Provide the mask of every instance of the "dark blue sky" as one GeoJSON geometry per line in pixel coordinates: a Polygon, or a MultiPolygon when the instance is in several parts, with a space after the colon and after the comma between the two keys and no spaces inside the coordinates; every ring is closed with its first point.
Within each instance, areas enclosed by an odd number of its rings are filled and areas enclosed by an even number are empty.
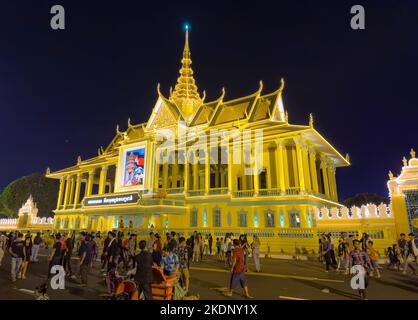
{"type": "Polygon", "coordinates": [[[341,200],[362,191],[386,195],[387,170],[400,171],[402,155],[408,155],[411,146],[417,149],[418,85],[418,1],[285,1],[241,3],[234,1],[155,2],[127,1],[39,1],[4,1],[0,2],[0,96],[2,152],[0,159],[0,187],[21,176],[38,171],[44,172],[47,166],[55,170],[74,164],[79,154],[84,159],[97,155],[98,146],[105,146],[113,137],[117,123],[125,129],[128,117],[135,123],[147,121],[156,99],[156,85],[160,81],[164,93],[176,82],[184,38],[181,27],[186,20],[192,25],[190,40],[195,77],[200,90],[206,89],[208,99],[217,98],[225,85],[227,100],[249,94],[257,90],[259,80],[263,80],[266,91],[277,89],[281,77],[287,79],[284,100],[291,124],[307,124],[309,113],[313,112],[317,129],[342,153],[350,153],[353,166],[336,171],[341,200]],[[366,30],[356,32],[350,28],[350,7],[360,3],[366,8],[366,30]],[[50,7],[59,3],[66,8],[66,31],[55,31],[50,28],[50,7]]]}

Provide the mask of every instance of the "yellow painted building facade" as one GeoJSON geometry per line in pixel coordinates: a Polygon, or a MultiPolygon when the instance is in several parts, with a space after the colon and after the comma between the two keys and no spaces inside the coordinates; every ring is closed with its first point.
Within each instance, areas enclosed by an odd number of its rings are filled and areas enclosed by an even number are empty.
{"type": "MultiPolygon", "coordinates": [[[[350,165],[348,156],[342,156],[314,127],[312,114],[305,125],[290,124],[283,102],[284,80],[276,91],[264,94],[261,81],[257,91],[245,97],[227,100],[223,89],[219,98],[209,102],[198,91],[193,75],[188,37],[188,32],[181,62],[180,75],[174,88],[166,98],[158,87],[158,97],[148,122],[135,125],[129,122],[125,132],[117,128],[115,137],[106,148],[100,148],[96,157],[85,160],[79,158],[75,166],[52,172],[48,169],[46,177],[60,180],[59,196],[53,226],[57,230],[97,230],[104,231],[118,228],[132,230],[144,236],[151,230],[163,233],[173,230],[188,235],[195,231],[220,237],[229,232],[260,236],[265,251],[269,245],[272,253],[286,252],[317,253],[318,233],[327,230],[338,232],[344,230],[360,232],[364,230],[381,230],[372,223],[365,227],[356,218],[344,223],[340,218],[324,217],[322,212],[327,208],[339,211],[342,207],[338,201],[336,169],[350,165]]],[[[392,230],[385,230],[387,239],[382,247],[393,239],[392,230]]],[[[393,229],[393,217],[387,216],[377,221],[385,220],[393,229]]]]}

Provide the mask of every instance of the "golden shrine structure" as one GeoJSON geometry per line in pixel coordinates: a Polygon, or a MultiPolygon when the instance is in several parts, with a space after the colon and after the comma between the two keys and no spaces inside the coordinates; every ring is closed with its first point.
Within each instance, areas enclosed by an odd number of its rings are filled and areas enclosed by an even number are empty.
{"type": "Polygon", "coordinates": [[[392,243],[404,225],[396,226],[394,213],[386,205],[346,209],[339,203],[336,180],[336,170],[350,165],[349,158],[338,151],[315,129],[312,114],[307,125],[290,124],[283,102],[284,80],[275,92],[264,93],[262,81],[255,93],[236,99],[226,99],[225,89],[216,100],[206,101],[206,96],[199,93],[193,74],[187,30],[178,81],[167,97],[157,88],[157,100],[147,123],[132,124],[129,119],[127,129],[122,131],[117,127],[115,136],[106,148],[99,148],[97,157],[78,161],[71,167],[52,172],[48,168],[46,177],[60,180],[59,196],[54,221],[54,230],[96,230],[105,231],[114,229],[135,230],[137,234],[144,236],[152,230],[162,233],[173,230],[188,236],[195,231],[223,238],[227,232],[260,236],[264,251],[269,246],[272,253],[288,252],[317,253],[319,234],[331,232],[338,237],[341,231],[355,234],[368,233],[375,239],[375,246],[381,249],[392,243]]]}

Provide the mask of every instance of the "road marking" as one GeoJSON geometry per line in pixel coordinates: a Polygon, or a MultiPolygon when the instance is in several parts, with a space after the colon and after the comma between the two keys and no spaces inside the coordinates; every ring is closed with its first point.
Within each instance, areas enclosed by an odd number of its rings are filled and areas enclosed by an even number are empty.
{"type": "Polygon", "coordinates": [[[295,300],[307,300],[309,299],[298,298],[294,297],[282,296],[277,297],[280,299],[295,300]]]}
{"type": "MultiPolygon", "coordinates": [[[[265,273],[247,272],[246,274],[250,275],[259,276],[269,277],[282,278],[286,278],[302,280],[317,281],[329,282],[340,283],[344,283],[344,280],[325,279],[313,277],[305,276],[301,276],[289,275],[281,274],[265,273]]],[[[192,267],[189,269],[193,270],[202,271],[208,271],[226,273],[231,273],[227,270],[218,269],[199,267],[192,267]]]]}

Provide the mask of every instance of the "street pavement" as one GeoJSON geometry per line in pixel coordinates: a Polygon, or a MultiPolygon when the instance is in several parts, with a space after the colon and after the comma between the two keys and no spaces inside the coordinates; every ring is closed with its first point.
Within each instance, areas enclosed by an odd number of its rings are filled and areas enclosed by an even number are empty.
{"type": "MultiPolygon", "coordinates": [[[[249,270],[247,277],[250,294],[256,299],[265,300],[355,300],[359,299],[357,292],[350,287],[350,277],[335,271],[325,272],[325,266],[317,261],[304,261],[269,259],[261,259],[262,265],[262,273],[256,273],[251,271],[254,267],[249,257],[249,270]]],[[[200,299],[211,300],[234,300],[245,299],[240,288],[237,289],[232,297],[225,297],[223,293],[228,288],[230,273],[216,257],[206,257],[202,262],[192,263],[190,273],[190,294],[200,294],[200,299]]],[[[29,292],[39,285],[46,281],[47,265],[46,252],[42,251],[39,262],[30,264],[28,269],[27,278],[14,283],[10,282],[10,257],[6,255],[0,268],[0,300],[30,300],[34,298],[29,292]]],[[[367,299],[372,300],[418,300],[418,277],[412,274],[404,275],[395,271],[390,271],[383,268],[381,279],[371,278],[367,292],[367,299]]],[[[100,271],[100,263],[95,261],[93,269],[88,278],[88,288],[79,287],[75,280],[67,279],[63,290],[53,290],[49,287],[48,294],[52,300],[103,300],[106,292],[103,275],[100,271]]],[[[77,257],[72,260],[75,269],[77,264],[77,257]]]]}

